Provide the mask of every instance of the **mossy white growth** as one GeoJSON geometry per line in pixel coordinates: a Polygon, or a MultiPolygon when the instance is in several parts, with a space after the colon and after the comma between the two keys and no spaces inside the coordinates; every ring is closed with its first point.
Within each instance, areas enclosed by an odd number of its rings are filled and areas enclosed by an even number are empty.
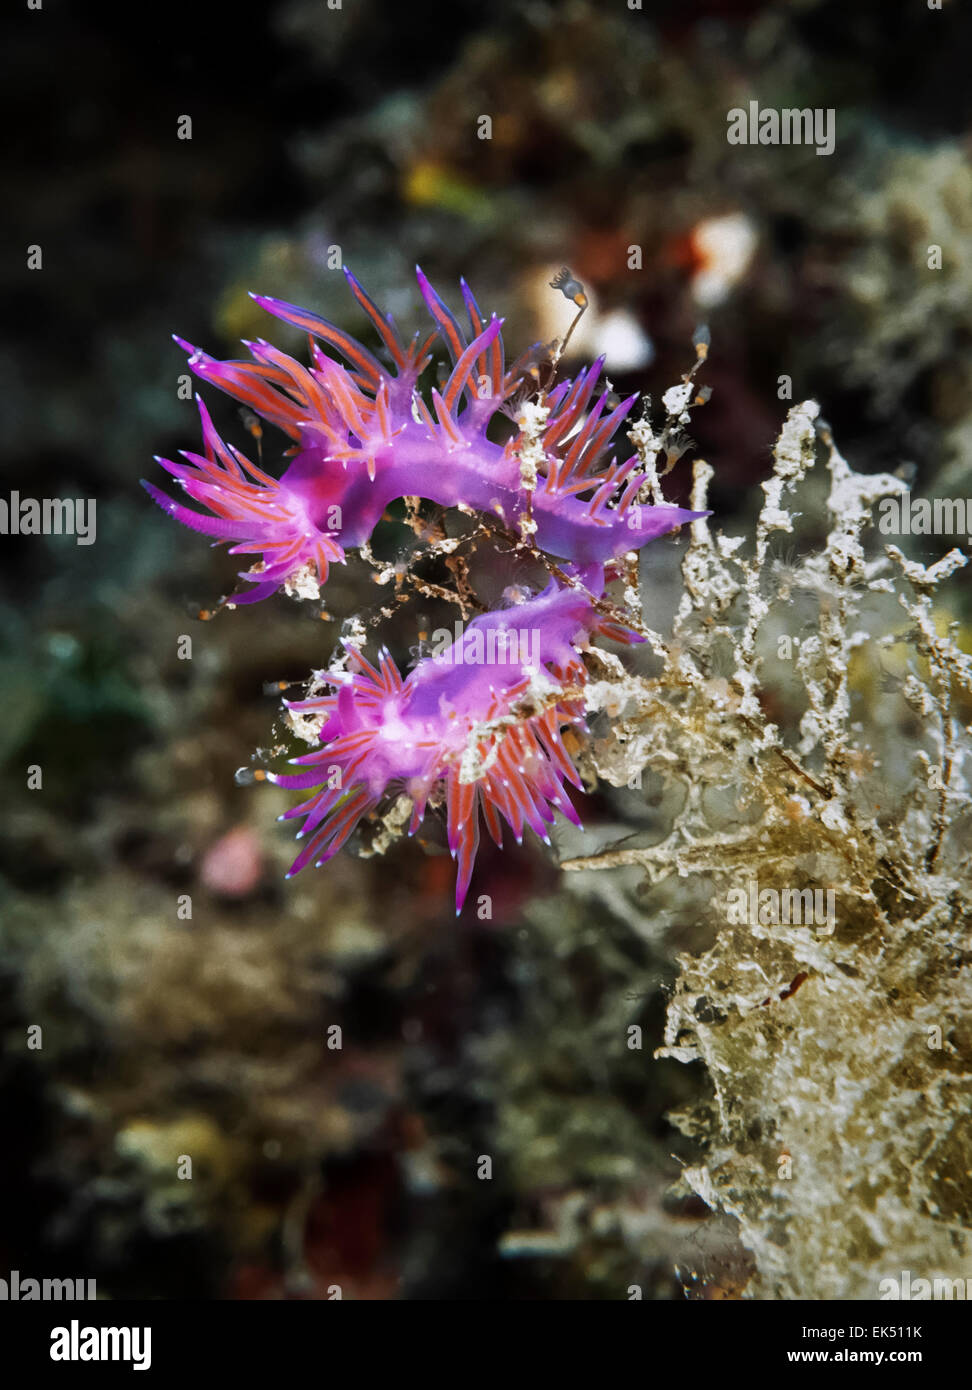
{"type": "MultiPolygon", "coordinates": [[[[898,477],[853,473],[811,401],[794,406],[781,432],[752,546],[714,534],[710,521],[695,521],[683,565],[684,591],[669,640],[650,639],[662,669],[649,677],[605,669],[587,691],[588,708],[611,714],[610,732],[592,747],[593,768],[616,787],[650,773],[679,798],[657,844],[615,847],[565,865],[575,870],[640,865],[663,912],[671,910],[693,876],[710,896],[704,916],[712,944],[698,957],[682,956],[660,1056],[705,1063],[713,1097],[673,1118],[701,1146],[700,1160],[682,1173],[682,1185],[734,1219],[757,1267],[746,1294],[760,1298],[878,1299],[880,1281],[902,1271],[965,1277],[972,1267],[972,1136],[969,1132],[972,883],[968,870],[972,661],[943,619],[939,589],[967,563],[957,549],[928,568],[879,543],[871,512],[880,497],[905,491],[898,477]],[[771,552],[774,532],[793,534],[798,545],[816,521],[809,477],[819,453],[830,475],[827,539],[780,567],[771,552]],[[811,902],[815,893],[836,905],[828,917],[781,918],[773,902],[811,902]],[[727,908],[733,889],[755,907],[743,922],[727,908]]],[[[703,507],[711,468],[698,461],[692,507],[703,507]]]]}
{"type": "Polygon", "coordinates": [[[316,601],[321,597],[321,591],[318,576],[312,565],[307,564],[301,567],[290,576],[283,585],[284,591],[288,596],[316,601]]]}
{"type": "Polygon", "coordinates": [[[550,411],[548,406],[535,401],[525,401],[520,408],[516,420],[520,436],[517,446],[517,453],[520,463],[520,478],[523,489],[528,492],[536,491],[539,467],[546,467],[547,461],[543,443],[543,437],[550,411]]]}
{"type": "Polygon", "coordinates": [[[401,794],[395,800],[388,811],[381,817],[366,846],[363,846],[360,852],[362,858],[385,854],[389,848],[399,840],[405,831],[413,810],[413,801],[407,794],[401,794]]]}

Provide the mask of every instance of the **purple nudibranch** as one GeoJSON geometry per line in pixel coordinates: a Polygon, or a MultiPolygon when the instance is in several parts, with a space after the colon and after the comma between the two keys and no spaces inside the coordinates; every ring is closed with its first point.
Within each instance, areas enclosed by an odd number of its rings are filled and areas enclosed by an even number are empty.
{"type": "Polygon", "coordinates": [[[277,480],[221,439],[201,399],[203,453],[184,452],[184,463],[158,459],[202,511],[171,499],[152,483],[143,483],[157,504],[183,524],[257,560],[241,577],[253,586],[231,601],[251,604],[283,588],[314,592],[349,550],[367,543],[390,502],[409,496],[482,514],[558,563],[559,578],[527,601],[477,617],[447,651],[420,661],[406,678],[384,650],[376,667],[350,646],[346,668],[316,673],[335,693],[291,703],[293,711],[322,719],[319,750],[294,760],[303,771],[269,776],[278,785],[314,793],[280,819],[304,818],[299,838],[309,838],[290,871],[331,859],[362,820],[404,793],[411,803],[410,835],[417,830],[430,804],[445,803],[449,849],[457,861],[456,912],[466,897],[478,846],[480,817],[499,846],[504,819],[519,840],[528,825],[544,840],[557,812],[580,824],[564,787],[581,783],[567,745],[586,730],[582,692],[589,676],[582,653],[595,635],[627,643],[643,640],[601,604],[607,570],[621,555],[708,513],[636,502],[644,480],[637,456],[604,462],[637,397],[610,406],[601,359],[540,396],[530,439],[534,482],[524,482],[522,430],[501,443],[488,437],[491,422],[523,388],[522,372],[506,366],[500,319],[485,319],[465,281],[460,282],[469,329],[463,327],[418,269],[418,285],[435,327],[406,345],[347,270],[349,289],[379,336],[388,365],[336,325],[284,301],[253,295],[262,309],[309,334],[308,367],[262,340],[247,343],[251,361],[220,361],[184,342],[192,371],[282,430],[294,442],[287,470],[277,480]],[[425,399],[418,381],[440,341],[454,364],[446,380],[425,399]]]}

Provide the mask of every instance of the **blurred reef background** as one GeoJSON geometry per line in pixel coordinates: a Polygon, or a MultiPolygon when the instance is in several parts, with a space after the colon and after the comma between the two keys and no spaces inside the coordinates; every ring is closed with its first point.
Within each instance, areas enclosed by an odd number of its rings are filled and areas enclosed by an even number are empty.
{"type": "MultiPolygon", "coordinates": [[[[615,388],[659,395],[690,365],[695,326],[710,324],[709,403],[692,420],[694,447],[715,469],[709,497],[719,525],[747,529],[788,404],[777,384],[789,376],[793,401],[815,397],[855,470],[896,473],[924,496],[972,496],[972,185],[967,71],[972,15],[953,0],[938,11],[871,0],[680,0],[457,3],[281,0],[254,7],[166,4],[151,42],[137,8],[47,0],[42,11],[4,15],[7,249],[0,263],[0,363],[6,383],[1,494],[97,499],[97,544],[77,547],[70,537],[2,537],[2,838],[0,842],[0,1098],[4,1123],[0,1270],[94,1277],[105,1296],[281,1298],[499,1298],[740,1298],[753,1273],[735,1224],[676,1183],[698,1148],[666,1118],[708,1094],[702,1066],[655,1059],[681,953],[708,950],[712,931],[690,896],[661,913],[635,870],[565,874],[539,843],[481,856],[473,883],[489,880],[494,920],[452,915],[452,863],[440,844],[404,843],[283,882],[294,850],[278,789],[237,784],[233,773],[286,744],[278,687],[326,664],[348,612],[378,625],[383,597],[363,563],[331,571],[325,612],[281,598],[200,621],[234,585],[237,562],[166,520],[137,484],[160,475],[151,456],[196,447],[196,408],[177,393],[184,362],[171,333],[227,357],[240,337],[274,336],[248,290],[303,304],[356,333],[362,329],[332,248],[404,329],[421,323],[415,261],[453,304],[461,274],[517,350],[564,333],[570,308],[546,283],[569,264],[594,301],[570,347],[580,361],[604,351],[615,388]],[[726,112],[754,98],[765,106],[835,108],[836,150],[727,145],[726,112]],[[925,272],[928,245],[942,247],[943,271],[925,272]],[[26,269],[26,247],[43,247],[43,271],[26,269]],[[176,1178],[179,1154],[193,1155],[192,1182],[176,1178]],[[43,767],[43,790],[27,789],[28,766],[43,767]],[[43,1049],[25,1046],[31,1024],[43,1025],[43,1049]],[[180,116],[192,116],[192,140],[176,138],[180,116]]],[[[643,792],[594,785],[581,808],[588,837],[564,837],[563,857],[659,829],[662,808],[648,783],[643,792]]],[[[657,541],[644,564],[661,628],[678,600],[684,538],[657,541]]],[[[418,618],[453,619],[410,602],[379,630],[404,666],[418,618]]],[[[203,391],[221,432],[243,445],[247,426],[230,402],[203,391]]],[[[913,555],[929,565],[951,542],[923,536],[913,555]]],[[[668,496],[687,501],[690,452],[668,496]]],[[[967,579],[951,618],[970,622],[967,579]]],[[[266,436],[263,461],[275,468],[281,444],[266,436]]],[[[388,523],[386,555],[404,540],[388,523]]]]}

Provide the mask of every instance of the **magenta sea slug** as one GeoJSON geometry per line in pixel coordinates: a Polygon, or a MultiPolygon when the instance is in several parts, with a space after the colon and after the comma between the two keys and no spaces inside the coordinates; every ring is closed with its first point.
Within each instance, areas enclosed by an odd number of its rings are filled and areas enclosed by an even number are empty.
{"type": "Polygon", "coordinates": [[[363,816],[376,809],[392,789],[409,796],[412,806],[409,835],[419,829],[430,794],[444,792],[449,848],[457,862],[456,911],[462,910],[479,841],[479,811],[495,843],[502,847],[502,817],[521,842],[525,824],[549,844],[547,831],[557,810],[579,825],[563,783],[581,784],[561,739],[561,728],[568,723],[586,730],[581,697],[588,676],[580,651],[596,632],[629,642],[642,640],[637,634],[601,618],[585,593],[553,584],[536,598],[474,619],[460,638],[441,654],[421,660],[405,680],[384,651],[377,669],[350,648],[350,671],[317,673],[318,681],[337,687],[339,693],[287,704],[298,713],[327,715],[320,732],[321,749],[293,760],[308,770],[269,778],[292,789],[320,788],[309,800],[285,813],[284,819],[305,817],[300,837],[312,836],[292,867],[293,874],[311,860],[320,865],[335,854],[363,816]]]}
{"type": "Polygon", "coordinates": [[[296,713],[321,719],[320,749],[295,760],[303,771],[269,776],[278,785],[315,792],[283,818],[303,817],[304,846],[291,871],[332,858],[359,823],[397,794],[411,800],[410,834],[418,828],[429,805],[445,804],[449,848],[457,860],[457,912],[467,893],[479,839],[479,816],[498,845],[504,819],[519,840],[528,825],[545,841],[556,810],[577,821],[564,784],[580,782],[561,735],[567,725],[583,732],[584,649],[596,635],[626,642],[641,640],[631,629],[604,616],[603,588],[619,557],[705,513],[636,502],[644,480],[636,454],[621,462],[605,456],[637,397],[612,402],[601,360],[545,391],[533,386],[533,415],[518,417],[512,398],[522,399],[523,373],[506,365],[499,318],[485,319],[464,281],[461,288],[469,328],[462,327],[419,270],[417,284],[435,327],[406,345],[347,270],[348,285],[378,335],[385,362],[334,324],[280,300],[253,296],[262,309],[309,334],[309,366],[261,340],[247,344],[252,360],[223,362],[183,342],[192,371],[279,428],[293,441],[289,464],[277,480],[221,439],[201,401],[203,453],[184,452],[184,463],[158,459],[200,511],[144,482],[154,501],[183,524],[257,560],[241,576],[252,588],[232,597],[232,604],[257,602],[280,590],[307,597],[326,583],[330,566],[369,541],[390,502],[409,496],[479,514],[555,565],[556,580],[527,601],[477,617],[447,651],[422,659],[404,679],[386,652],[375,668],[353,646],[347,649],[347,667],[316,673],[317,688],[330,685],[338,692],[289,704],[296,713]],[[419,381],[437,343],[452,357],[451,373],[425,396],[419,381]],[[497,413],[506,415],[501,440],[489,437],[497,413]]]}

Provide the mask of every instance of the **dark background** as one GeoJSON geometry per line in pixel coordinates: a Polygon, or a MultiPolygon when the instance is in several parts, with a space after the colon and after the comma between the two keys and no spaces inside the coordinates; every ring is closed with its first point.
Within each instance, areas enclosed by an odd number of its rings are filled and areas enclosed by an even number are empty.
{"type": "MultiPolygon", "coordinates": [[[[270,331],[246,290],[289,298],[361,332],[341,276],[324,265],[331,244],[403,326],[421,322],[411,266],[418,260],[448,299],[462,274],[522,345],[563,330],[563,303],[543,287],[553,266],[568,263],[606,311],[623,308],[650,338],[655,356],[614,384],[659,395],[687,368],[696,323],[711,324],[710,403],[692,425],[697,447],[717,468],[713,505],[727,523],[746,519],[784,413],[776,379],[792,376],[794,400],[816,396],[855,468],[905,471],[924,491],[968,494],[972,246],[967,8],[864,0],[683,3],[391,3],[297,0],[260,6],[45,4],[39,12],[18,3],[3,15],[4,255],[0,264],[3,492],[97,499],[98,541],[2,536],[3,836],[0,852],[3,1155],[0,1266],[46,1276],[96,1275],[104,1293],[161,1297],[324,1297],[334,1282],[354,1297],[619,1297],[634,1282],[650,1297],[738,1296],[747,1259],[696,1204],[667,1191],[692,1149],[663,1116],[702,1083],[688,1067],[653,1062],[675,950],[693,944],[689,922],[660,937],[632,927],[639,905],[563,888],[555,863],[535,845],[479,861],[499,905],[494,923],[454,925],[450,862],[434,839],[362,861],[348,854],[296,887],[281,881],[292,850],[270,790],[236,787],[232,772],[284,738],[266,682],[302,679],[331,654],[343,615],[378,611],[364,566],[336,573],[325,594],[335,622],[281,598],[204,623],[196,616],[234,585],[234,561],[166,520],[137,485],[162,478],[151,457],[196,445],[195,410],[175,394],[182,361],[171,332],[228,357],[239,337],[270,331]],[[726,145],[726,111],[756,97],[763,105],[836,108],[836,152],[726,145]],[[727,213],[744,218],[755,242],[751,260],[717,306],[698,303],[699,226],[727,213]],[[929,243],[942,245],[946,269],[935,279],[924,265],[929,243]],[[193,1154],[193,1183],[174,1180],[174,1155],[193,1154]],[[624,1024],[644,1027],[645,1052],[624,1049],[624,1024]],[[341,1053],[321,1048],[329,1025],[346,1030],[341,1053]],[[493,1182],[474,1177],[482,1153],[497,1156],[493,1182]],[[28,1024],[44,1026],[43,1051],[24,1049],[28,1024]],[[25,790],[27,766],[43,766],[43,792],[25,790]],[[192,895],[193,922],[176,921],[175,901],[192,895]],[[25,269],[30,244],[43,246],[43,270],[25,269]],[[193,661],[176,658],[179,635],[193,636],[193,661]],[[494,120],[492,141],[475,138],[481,113],[494,120]],[[644,269],[627,269],[629,245],[643,247],[644,269]],[[175,138],[181,115],[192,116],[192,140],[175,138]]],[[[650,827],[653,808],[605,791],[586,799],[586,823],[650,827]]],[[[409,611],[382,634],[405,664],[416,621],[409,611]]],[[[237,411],[204,391],[222,429],[246,442],[237,411]]]]}

